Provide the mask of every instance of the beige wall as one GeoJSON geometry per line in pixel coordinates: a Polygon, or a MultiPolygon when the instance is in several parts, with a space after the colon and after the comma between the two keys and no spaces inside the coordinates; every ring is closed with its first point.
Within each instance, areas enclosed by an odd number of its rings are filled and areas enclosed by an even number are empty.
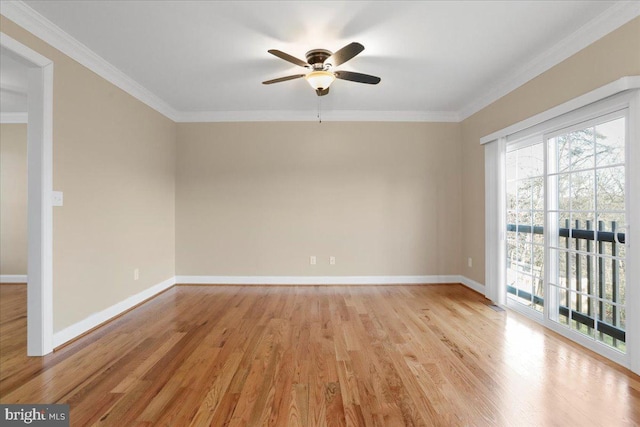
{"type": "Polygon", "coordinates": [[[177,223],[176,273],[180,275],[418,275],[455,274],[459,273],[460,175],[460,125],[448,123],[238,123],[178,124],[176,217],[177,223]],[[316,267],[309,264],[310,254],[319,257],[316,267]],[[329,266],[328,256],[336,256],[337,265],[329,266]]]}
{"type": "Polygon", "coordinates": [[[53,142],[54,146],[54,190],[64,191],[64,207],[54,207],[53,258],[54,331],[58,331],[173,276],[175,261],[175,123],[153,110],[5,18],[1,16],[2,31],[50,59],[54,62],[53,142]],[[133,269],[140,268],[140,280],[133,281],[133,269]]]}
{"type": "Polygon", "coordinates": [[[527,118],[627,75],[640,75],[640,18],[636,18],[628,23],[480,111],[462,122],[462,227],[463,235],[461,253],[461,274],[484,284],[484,152],[478,141],[484,136],[527,118]],[[474,257],[473,268],[467,268],[466,257],[474,257]]]}
{"type": "Polygon", "coordinates": [[[0,124],[0,275],[27,275],[27,124],[0,124]]]}
{"type": "Polygon", "coordinates": [[[175,275],[402,275],[461,274],[484,283],[484,190],[483,153],[479,138],[623,76],[640,74],[640,22],[638,18],[477,113],[460,124],[422,123],[251,123],[175,124],[8,20],[0,16],[2,31],[54,61],[54,189],[64,192],[65,206],[54,209],[54,328],[55,332],[175,275]],[[318,256],[318,266],[309,266],[309,254],[318,256]],[[133,268],[140,268],[140,280],[133,281],[133,268]],[[337,265],[328,266],[328,256],[337,256],[337,265]],[[467,268],[466,257],[473,257],[473,268],[467,268]]]}

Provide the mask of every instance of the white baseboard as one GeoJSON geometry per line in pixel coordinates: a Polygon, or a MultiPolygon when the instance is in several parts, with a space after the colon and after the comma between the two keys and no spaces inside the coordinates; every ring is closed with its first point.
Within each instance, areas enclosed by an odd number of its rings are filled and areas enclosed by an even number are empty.
{"type": "Polygon", "coordinates": [[[164,281],[132,296],[99,312],[92,314],[83,320],[53,334],[53,348],[57,347],[106,322],[138,304],[152,297],[169,288],[175,284],[175,276],[164,281]]]}
{"type": "Polygon", "coordinates": [[[482,284],[478,282],[466,277],[467,276],[460,275],[459,278],[459,282],[473,290],[483,295],[485,295],[485,286],[482,284]]]}
{"type": "Polygon", "coordinates": [[[205,284],[218,285],[222,284],[235,285],[367,285],[422,284],[459,283],[459,276],[455,275],[429,275],[425,276],[176,276],[176,284],[205,284]]]}
{"type": "Polygon", "coordinates": [[[0,283],[27,283],[27,275],[0,275],[0,283]]]}

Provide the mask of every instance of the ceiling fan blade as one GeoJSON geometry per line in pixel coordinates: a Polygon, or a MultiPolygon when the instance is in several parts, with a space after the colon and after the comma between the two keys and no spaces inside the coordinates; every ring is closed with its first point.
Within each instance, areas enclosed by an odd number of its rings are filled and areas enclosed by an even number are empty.
{"type": "Polygon", "coordinates": [[[305,76],[305,74],[299,74],[297,75],[293,75],[274,79],[262,82],[262,83],[266,85],[281,82],[295,79],[300,78],[305,76]]]}
{"type": "Polygon", "coordinates": [[[360,83],[373,84],[377,84],[382,80],[378,77],[366,74],[359,73],[346,71],[337,71],[333,73],[335,74],[336,78],[360,83]]]}
{"type": "Polygon", "coordinates": [[[356,42],[352,42],[336,52],[329,58],[325,61],[335,66],[341,65],[354,57],[364,50],[364,46],[361,44],[356,42]]]}
{"type": "Polygon", "coordinates": [[[307,67],[310,65],[306,62],[286,53],[279,50],[273,49],[267,51],[270,53],[284,60],[300,66],[303,67],[307,67]]]}
{"type": "Polygon", "coordinates": [[[316,89],[316,94],[319,96],[323,96],[328,94],[329,92],[329,88],[325,88],[327,89],[316,89]]]}

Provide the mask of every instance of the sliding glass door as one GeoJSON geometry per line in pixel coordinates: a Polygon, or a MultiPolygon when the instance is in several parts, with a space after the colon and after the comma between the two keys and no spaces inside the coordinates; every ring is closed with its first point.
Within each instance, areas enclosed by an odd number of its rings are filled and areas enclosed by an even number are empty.
{"type": "Polygon", "coordinates": [[[627,121],[625,109],[573,124],[548,133],[507,144],[505,176],[506,214],[506,292],[508,305],[549,324],[555,329],[589,346],[601,345],[621,353],[626,352],[626,300],[626,254],[627,194],[626,175],[627,121]]]}
{"type": "Polygon", "coordinates": [[[506,286],[508,303],[515,302],[521,306],[542,313],[544,305],[544,200],[545,195],[544,174],[544,146],[541,138],[531,139],[507,146],[506,163],[506,257],[506,286]]]}
{"type": "Polygon", "coordinates": [[[548,295],[552,296],[549,306],[549,319],[594,340],[621,351],[625,351],[625,323],[626,313],[625,300],[626,274],[625,261],[626,201],[625,168],[626,124],[625,112],[618,112],[564,129],[546,137],[547,150],[548,216],[549,282],[548,295]]]}

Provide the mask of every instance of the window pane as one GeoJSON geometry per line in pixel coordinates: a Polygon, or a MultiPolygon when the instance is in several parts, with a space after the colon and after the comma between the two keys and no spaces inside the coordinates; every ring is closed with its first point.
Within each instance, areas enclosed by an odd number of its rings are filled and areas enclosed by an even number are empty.
{"type": "Polygon", "coordinates": [[[515,209],[517,205],[517,181],[508,181],[506,184],[506,195],[507,209],[515,209]]]}
{"type": "Polygon", "coordinates": [[[569,136],[571,140],[570,145],[570,150],[571,170],[576,170],[588,168],[593,168],[595,164],[594,138],[595,128],[591,127],[579,130],[570,133],[569,136]]]}
{"type": "Polygon", "coordinates": [[[531,211],[519,211],[517,218],[518,222],[519,230],[523,232],[522,239],[528,241],[532,240],[530,229],[532,222],[532,215],[531,211]],[[528,227],[530,228],[523,228],[528,227]]]}
{"type": "Polygon", "coordinates": [[[550,140],[550,144],[549,151],[553,151],[556,161],[552,168],[557,172],[567,172],[570,167],[570,158],[569,154],[570,144],[570,138],[566,135],[560,135],[550,140]]]}
{"type": "Polygon", "coordinates": [[[517,179],[516,172],[517,156],[517,152],[513,151],[506,154],[506,180],[511,181],[517,179]]]}
{"type": "Polygon", "coordinates": [[[576,290],[576,282],[577,284],[576,275],[576,256],[574,252],[567,252],[567,266],[568,266],[566,275],[569,286],[572,290],[576,290]]]}
{"type": "Polygon", "coordinates": [[[599,166],[622,163],[625,161],[624,143],[625,139],[625,118],[620,118],[615,120],[596,126],[596,165],[599,166]]]}
{"type": "Polygon", "coordinates": [[[558,185],[557,191],[558,197],[558,210],[570,210],[571,206],[571,198],[570,175],[568,174],[560,174],[557,179],[558,185]]]}
{"type": "Polygon", "coordinates": [[[530,182],[530,189],[532,196],[532,209],[537,210],[544,210],[544,181],[543,177],[538,177],[536,178],[532,178],[530,182]]]}
{"type": "MultiPolygon", "coordinates": [[[[533,221],[534,231],[544,230],[544,212],[533,212],[533,221]]],[[[540,245],[544,245],[544,234],[540,232],[533,234],[533,242],[540,245]]]]}
{"type": "Polygon", "coordinates": [[[571,227],[570,213],[566,212],[560,212],[558,215],[558,224],[560,235],[558,245],[562,248],[568,248],[569,240],[566,235],[571,227]]]}
{"type": "Polygon", "coordinates": [[[542,176],[544,168],[543,157],[543,149],[542,144],[537,144],[517,150],[517,173],[518,179],[531,178],[531,177],[542,176]]]}
{"type": "Polygon", "coordinates": [[[522,266],[522,269],[530,273],[531,260],[531,256],[532,246],[530,243],[519,241],[518,244],[518,259],[522,266]]]}
{"type": "Polygon", "coordinates": [[[625,202],[624,198],[625,192],[625,169],[623,165],[616,167],[609,167],[597,170],[597,186],[598,198],[597,209],[609,211],[613,210],[618,211],[624,211],[625,207],[625,202]]]}
{"type": "MultiPolygon", "coordinates": [[[[550,266],[557,270],[548,273],[555,298],[549,310],[554,320],[562,324],[567,324],[574,330],[619,350],[626,351],[624,337],[626,285],[625,257],[626,253],[625,172],[624,158],[626,125],[624,117],[565,133],[548,140],[549,160],[548,170],[555,175],[547,177],[550,186],[555,190],[547,202],[549,221],[558,228],[549,231],[554,236],[546,235],[550,242],[559,249],[550,249],[550,266]],[[562,292],[562,286],[568,287],[568,293],[562,292]]],[[[534,261],[537,254],[534,248],[534,261]]]]}
{"type": "Polygon", "coordinates": [[[569,253],[565,251],[559,251],[559,269],[558,273],[559,275],[559,279],[558,284],[563,287],[569,288],[571,279],[570,260],[569,253]]]}
{"type": "Polygon", "coordinates": [[[591,286],[591,279],[592,277],[590,273],[591,267],[591,257],[583,254],[576,254],[576,289],[580,292],[590,293],[591,286]]]}
{"type": "Polygon", "coordinates": [[[517,203],[518,209],[525,210],[531,210],[531,185],[529,180],[518,181],[517,198],[517,203]]]}
{"type": "Polygon", "coordinates": [[[589,305],[591,303],[590,298],[584,295],[580,295],[574,292],[569,293],[572,315],[571,328],[583,334],[594,337],[594,328],[590,327],[587,314],[589,305]]]}
{"type": "MultiPolygon", "coordinates": [[[[544,146],[540,143],[517,149],[507,153],[507,174],[508,180],[506,184],[507,222],[507,240],[506,245],[508,298],[529,306],[533,305],[534,293],[542,298],[543,288],[544,238],[542,234],[534,234],[534,225],[540,226],[540,233],[544,226],[544,146]],[[532,244],[538,242],[539,246],[532,244]]],[[[543,306],[543,301],[538,299],[536,310],[543,306]]]]}
{"type": "Polygon", "coordinates": [[[602,303],[601,306],[602,312],[598,314],[600,314],[602,321],[610,325],[615,326],[615,318],[618,317],[617,314],[618,308],[613,305],[609,303],[602,303]]]}
{"type": "Polygon", "coordinates": [[[590,171],[578,172],[571,175],[571,206],[572,210],[594,210],[595,198],[594,172],[591,169],[590,171]]]}
{"type": "Polygon", "coordinates": [[[626,290],[625,265],[624,261],[617,259],[598,257],[598,269],[599,273],[598,278],[599,282],[598,291],[598,296],[607,301],[619,304],[625,304],[626,296],[626,290]]]}

